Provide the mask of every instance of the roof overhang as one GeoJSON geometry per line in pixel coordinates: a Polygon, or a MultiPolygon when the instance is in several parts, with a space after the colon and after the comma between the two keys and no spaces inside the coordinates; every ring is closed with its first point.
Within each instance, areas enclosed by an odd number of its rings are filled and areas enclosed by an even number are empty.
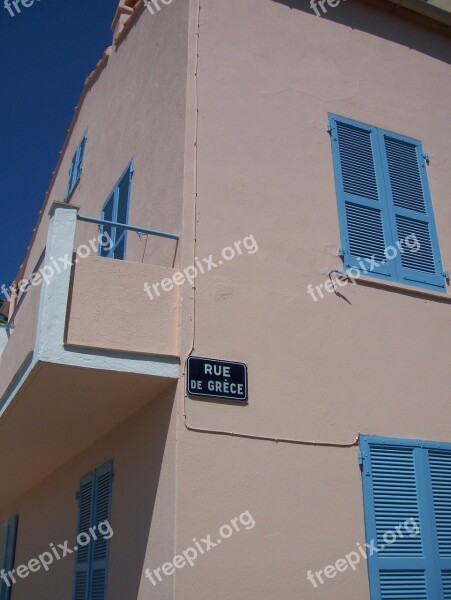
{"type": "Polygon", "coordinates": [[[417,13],[451,27],[451,5],[449,0],[387,0],[391,3],[403,8],[417,13]]]}

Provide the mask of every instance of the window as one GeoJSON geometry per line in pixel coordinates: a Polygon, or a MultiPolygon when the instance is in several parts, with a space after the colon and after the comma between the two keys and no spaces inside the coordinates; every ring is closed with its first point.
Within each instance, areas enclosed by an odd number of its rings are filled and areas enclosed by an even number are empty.
{"type": "MultiPolygon", "coordinates": [[[[131,161],[103,206],[101,218],[105,221],[128,224],[128,219],[129,205],[133,172],[133,161],[131,161]]],[[[127,230],[123,228],[104,224],[101,228],[101,234],[107,234],[113,243],[99,247],[99,255],[105,257],[125,260],[126,254],[127,230]],[[108,250],[105,246],[108,246],[108,250]]]]}
{"type": "Polygon", "coordinates": [[[362,275],[362,264],[367,266],[368,274],[377,278],[445,292],[445,281],[427,177],[425,156],[420,141],[330,114],[330,126],[342,246],[341,251],[346,269],[357,268],[362,275]]]}
{"type": "MultiPolygon", "coordinates": [[[[0,570],[3,570],[7,573],[13,569],[17,531],[18,517],[15,516],[0,525],[0,570]]],[[[11,593],[11,581],[8,579],[0,579],[0,600],[9,600],[11,593]],[[9,583],[9,587],[6,582],[7,580],[9,583]]]]}
{"type": "Polygon", "coordinates": [[[366,530],[367,542],[373,541],[378,551],[368,555],[371,600],[387,600],[397,598],[404,600],[442,600],[451,598],[451,444],[362,436],[360,440],[366,530]],[[409,527],[401,525],[409,522],[409,527]]]}
{"type": "Polygon", "coordinates": [[[79,547],[76,553],[75,562],[74,592],[73,600],[106,600],[107,588],[107,574],[109,543],[105,537],[92,537],[89,529],[106,520],[110,523],[111,515],[111,507],[113,468],[113,463],[111,461],[82,477],[79,491],[77,495],[78,501],[77,543],[79,547]],[[86,534],[83,546],[78,537],[82,533],[86,534]],[[91,540],[86,544],[88,535],[91,540]]]}
{"type": "Polygon", "coordinates": [[[65,201],[67,201],[79,180],[82,172],[85,149],[87,138],[87,134],[86,132],[76,151],[72,160],[69,170],[69,178],[65,201]]]}

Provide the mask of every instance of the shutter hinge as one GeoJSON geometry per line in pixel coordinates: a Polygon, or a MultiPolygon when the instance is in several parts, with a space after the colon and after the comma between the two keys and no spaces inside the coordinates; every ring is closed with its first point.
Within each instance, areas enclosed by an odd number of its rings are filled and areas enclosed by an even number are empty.
{"type": "Polygon", "coordinates": [[[358,456],[359,464],[361,469],[365,476],[371,476],[371,468],[370,461],[368,461],[368,455],[363,453],[359,450],[358,456]]]}
{"type": "Polygon", "coordinates": [[[428,163],[429,163],[430,158],[428,153],[423,153],[422,156],[424,160],[428,163]]]}
{"type": "Polygon", "coordinates": [[[342,247],[341,246],[338,250],[338,256],[342,258],[344,257],[345,253],[342,247]]]}
{"type": "Polygon", "coordinates": [[[443,271],[442,274],[444,278],[448,281],[449,279],[449,272],[447,271],[443,271]]]}
{"type": "Polygon", "coordinates": [[[329,124],[328,124],[326,129],[327,133],[331,134],[332,130],[332,126],[329,124]]]}
{"type": "Polygon", "coordinates": [[[79,492],[78,490],[75,494],[75,498],[77,502],[79,499],[79,492]]]}

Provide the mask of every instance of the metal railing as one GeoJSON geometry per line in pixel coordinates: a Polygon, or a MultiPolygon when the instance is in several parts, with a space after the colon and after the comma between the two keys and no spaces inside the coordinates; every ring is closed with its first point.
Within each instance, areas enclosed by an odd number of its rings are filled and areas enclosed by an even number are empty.
{"type": "MultiPolygon", "coordinates": [[[[139,234],[145,234],[172,239],[178,241],[179,241],[179,235],[157,230],[121,223],[96,218],[84,215],[77,215],[77,219],[81,221],[95,224],[99,226],[105,226],[118,228],[133,231],[139,234]]],[[[46,249],[45,247],[28,280],[24,290],[20,295],[18,300],[14,306],[12,314],[10,314],[6,329],[8,334],[14,326],[14,321],[26,297],[32,283],[32,278],[38,271],[44,259],[46,249]]]]}
{"type": "Polygon", "coordinates": [[[87,216],[83,215],[77,215],[77,219],[81,221],[92,223],[96,224],[100,226],[108,226],[132,231],[143,234],[147,234],[176,240],[179,241],[179,235],[147,228],[130,225],[123,223],[114,222],[87,216]]]}

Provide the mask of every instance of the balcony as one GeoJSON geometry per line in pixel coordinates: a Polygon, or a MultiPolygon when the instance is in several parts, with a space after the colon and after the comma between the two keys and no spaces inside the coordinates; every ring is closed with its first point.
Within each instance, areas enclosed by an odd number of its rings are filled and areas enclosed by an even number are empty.
{"type": "MultiPolygon", "coordinates": [[[[0,452],[3,466],[0,481],[0,505],[30,488],[44,477],[171,386],[175,386],[179,372],[178,330],[179,320],[179,290],[177,286],[152,301],[144,292],[144,282],[155,283],[172,276],[174,268],[100,257],[87,245],[86,240],[98,237],[99,220],[79,215],[77,207],[57,202],[52,208],[46,247],[33,272],[42,274],[41,280],[34,279],[12,308],[8,325],[0,328],[0,452]]],[[[127,228],[162,239],[177,240],[179,236],[127,225],[127,228]]]]}

